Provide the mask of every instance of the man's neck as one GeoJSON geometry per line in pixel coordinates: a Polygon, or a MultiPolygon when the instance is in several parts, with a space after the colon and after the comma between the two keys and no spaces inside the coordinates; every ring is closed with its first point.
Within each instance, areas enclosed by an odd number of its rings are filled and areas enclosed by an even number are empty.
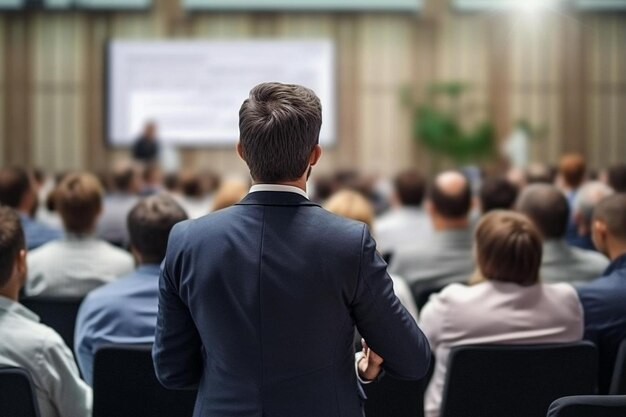
{"type": "Polygon", "coordinates": [[[272,182],[256,181],[254,183],[254,185],[266,184],[279,185],[289,186],[296,187],[304,191],[305,192],[307,191],[306,186],[306,181],[304,178],[300,178],[299,180],[293,181],[272,182]]]}
{"type": "Polygon", "coordinates": [[[442,219],[433,219],[433,227],[436,231],[457,230],[461,230],[469,228],[469,221],[467,218],[459,219],[442,219]]]}
{"type": "Polygon", "coordinates": [[[6,285],[4,287],[0,288],[0,296],[2,296],[16,302],[18,301],[19,293],[19,287],[18,287],[10,282],[6,285]]]}
{"type": "Polygon", "coordinates": [[[626,254],[626,243],[620,243],[613,245],[613,247],[609,247],[607,253],[608,251],[608,256],[611,261],[613,261],[621,256],[626,254]]]}

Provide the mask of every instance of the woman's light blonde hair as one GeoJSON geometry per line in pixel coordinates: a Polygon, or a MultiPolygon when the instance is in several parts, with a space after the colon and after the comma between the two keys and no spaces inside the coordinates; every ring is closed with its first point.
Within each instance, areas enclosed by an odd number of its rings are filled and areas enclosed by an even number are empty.
{"type": "Polygon", "coordinates": [[[344,217],[363,222],[371,229],[375,217],[373,206],[364,196],[357,192],[352,190],[340,190],[331,196],[324,205],[324,208],[333,213],[344,217]]]}

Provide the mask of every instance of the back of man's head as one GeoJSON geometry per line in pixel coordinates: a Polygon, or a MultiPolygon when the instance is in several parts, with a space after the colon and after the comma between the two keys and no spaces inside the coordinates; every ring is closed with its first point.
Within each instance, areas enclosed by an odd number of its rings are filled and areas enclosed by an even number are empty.
{"type": "Polygon", "coordinates": [[[140,257],[141,263],[160,263],[165,256],[169,234],[173,226],[177,223],[187,219],[185,211],[178,205],[174,199],[166,195],[162,194],[148,197],[138,202],[129,213],[127,219],[127,223],[131,245],[140,257]]]}
{"type": "Polygon", "coordinates": [[[584,179],[586,171],[586,164],[584,158],[578,154],[566,154],[560,159],[558,172],[564,183],[564,185],[570,188],[578,188],[582,183],[584,179]]]}
{"type": "Polygon", "coordinates": [[[249,167],[252,178],[256,181],[272,183],[297,180],[307,171],[311,154],[318,143],[322,120],[322,107],[319,99],[312,90],[296,85],[276,83],[264,83],[258,85],[251,90],[249,98],[244,101],[239,113],[240,147],[241,155],[249,167]]]}
{"type": "Polygon", "coordinates": [[[600,201],[612,194],[613,194],[613,189],[602,182],[598,181],[593,181],[585,184],[580,188],[573,202],[573,210],[576,223],[588,230],[591,223],[594,209],[600,201]]]}
{"type": "Polygon", "coordinates": [[[599,221],[606,225],[606,230],[613,238],[626,244],[626,194],[620,193],[607,197],[599,202],[593,213],[593,222],[599,221]]]}
{"type": "Polygon", "coordinates": [[[27,171],[21,168],[13,167],[0,169],[0,204],[8,206],[14,209],[19,209],[26,195],[33,192],[33,187],[31,179],[27,171]]]}
{"type": "Polygon", "coordinates": [[[511,182],[504,177],[491,177],[484,180],[481,186],[480,195],[481,209],[483,213],[498,209],[511,209],[515,203],[519,189],[511,182]]]}
{"type": "Polygon", "coordinates": [[[527,184],[541,183],[552,184],[554,181],[554,177],[553,173],[549,167],[543,164],[533,163],[526,168],[525,175],[527,184]]]}
{"type": "Polygon", "coordinates": [[[445,219],[453,220],[466,219],[469,214],[472,203],[472,193],[469,181],[463,174],[457,171],[447,171],[438,175],[433,182],[429,191],[429,199],[432,205],[433,210],[440,216],[445,219]]]}
{"type": "Polygon", "coordinates": [[[400,202],[403,206],[418,207],[422,205],[425,191],[425,181],[423,176],[416,170],[407,170],[399,173],[394,180],[394,185],[396,194],[400,202]]]}
{"type": "Polygon", "coordinates": [[[139,177],[137,171],[131,166],[122,166],[124,167],[119,167],[113,171],[112,175],[112,179],[113,185],[116,191],[124,193],[132,193],[137,192],[138,184],[139,177]]]}
{"type": "Polygon", "coordinates": [[[626,164],[622,163],[613,165],[609,168],[607,173],[609,185],[618,193],[626,193],[626,164]]]}
{"type": "Polygon", "coordinates": [[[25,250],[25,240],[19,217],[13,209],[5,206],[0,206],[0,288],[4,287],[10,280],[13,275],[15,265],[20,251],[25,250]]]}
{"type": "Polygon", "coordinates": [[[92,232],[94,228],[102,207],[103,190],[99,181],[94,175],[87,173],[73,173],[68,175],[63,179],[54,192],[54,199],[55,207],[58,211],[62,219],[66,230],[71,233],[84,234],[92,232]]]}
{"type": "Polygon", "coordinates": [[[533,184],[526,187],[521,193],[516,204],[516,209],[529,217],[535,224],[545,239],[560,239],[564,237],[569,219],[569,207],[566,199],[562,192],[554,186],[546,184],[533,184]]]}

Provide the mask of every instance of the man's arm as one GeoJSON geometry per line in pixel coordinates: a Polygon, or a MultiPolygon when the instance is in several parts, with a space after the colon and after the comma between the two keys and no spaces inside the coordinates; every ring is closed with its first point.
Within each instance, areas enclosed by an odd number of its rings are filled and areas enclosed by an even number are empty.
{"type": "MultiPolygon", "coordinates": [[[[159,283],[159,305],[155,338],[155,342],[153,346],[153,358],[157,379],[166,387],[172,389],[192,389],[198,386],[202,372],[203,364],[201,351],[202,347],[201,340],[187,305],[180,298],[178,290],[178,280],[170,275],[170,268],[177,256],[176,252],[168,247],[168,252],[161,268],[159,283]]],[[[172,246],[172,238],[170,238],[170,246],[172,246]]],[[[171,232],[173,236],[176,228],[171,232]]]]}
{"type": "Polygon", "coordinates": [[[386,265],[376,250],[376,245],[365,226],[362,241],[362,250],[359,276],[355,295],[351,306],[358,330],[372,350],[385,359],[382,366],[391,376],[401,379],[420,379],[425,376],[428,371],[430,362],[430,351],[428,341],[418,327],[414,320],[402,305],[394,294],[392,281],[386,270],[386,265]]]}

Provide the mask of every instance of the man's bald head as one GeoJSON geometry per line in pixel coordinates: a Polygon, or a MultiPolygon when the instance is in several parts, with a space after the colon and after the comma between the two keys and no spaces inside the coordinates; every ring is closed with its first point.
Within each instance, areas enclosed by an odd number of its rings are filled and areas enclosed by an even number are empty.
{"type": "Polygon", "coordinates": [[[472,193],[468,179],[461,173],[457,171],[445,171],[437,176],[431,185],[429,197],[433,208],[440,216],[450,219],[461,219],[467,217],[471,208],[472,198],[472,193]]]}
{"type": "Polygon", "coordinates": [[[563,238],[566,232],[570,210],[566,199],[562,192],[554,186],[546,184],[531,184],[524,189],[520,195],[516,204],[516,209],[526,215],[532,220],[543,235],[545,239],[558,239],[563,238]]]}

